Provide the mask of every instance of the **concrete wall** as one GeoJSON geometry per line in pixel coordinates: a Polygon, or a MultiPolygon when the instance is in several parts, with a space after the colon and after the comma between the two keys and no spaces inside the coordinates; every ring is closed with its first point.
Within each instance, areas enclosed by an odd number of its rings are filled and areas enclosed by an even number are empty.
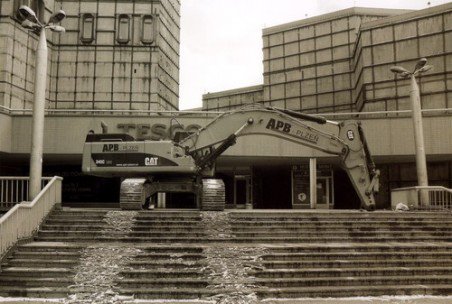
{"type": "MultiPolygon", "coordinates": [[[[97,133],[101,132],[100,122],[104,121],[109,127],[109,133],[121,133],[127,131],[124,125],[132,125],[127,132],[136,138],[142,136],[149,136],[155,140],[170,137],[172,127],[176,126],[172,117],[163,115],[147,117],[80,116],[50,116],[46,118],[44,152],[50,154],[81,154],[85,137],[89,130],[93,130],[97,133]],[[164,124],[164,137],[153,132],[154,124],[164,124]]],[[[409,160],[414,154],[414,143],[412,127],[412,121],[410,117],[378,118],[361,119],[372,154],[386,162],[394,161],[398,157],[405,157],[409,160]]],[[[239,138],[236,145],[227,150],[224,156],[250,158],[269,157],[278,158],[287,162],[291,158],[328,157],[328,155],[303,146],[268,136],[258,135],[239,138]]],[[[452,116],[444,114],[439,116],[429,116],[424,118],[424,128],[426,151],[430,159],[449,159],[452,155],[452,140],[450,133],[452,126],[452,116]]],[[[30,152],[31,116],[12,116],[11,129],[11,134],[2,134],[6,141],[1,141],[0,152],[5,152],[21,154],[30,152]],[[11,142],[9,147],[8,138],[11,142]]],[[[195,125],[204,126],[216,116],[183,114],[185,115],[176,117],[178,122],[186,128],[195,125]]],[[[335,126],[322,127],[322,129],[334,134],[336,130],[335,126]]]]}
{"type": "Polygon", "coordinates": [[[353,98],[359,110],[370,111],[402,110],[410,109],[409,94],[409,80],[402,80],[388,70],[394,65],[401,65],[409,70],[413,69],[419,58],[426,57],[434,69],[419,77],[419,82],[422,95],[422,108],[447,108],[452,106],[452,2],[440,6],[366,23],[361,26],[360,33],[355,45],[353,67],[353,84],[355,88],[353,98]]]}
{"type": "MultiPolygon", "coordinates": [[[[47,100],[49,108],[66,109],[102,109],[173,110],[178,108],[179,82],[180,0],[164,1],[141,0],[125,1],[113,1],[109,0],[87,1],[62,0],[58,1],[45,1],[47,19],[54,10],[63,9],[68,17],[61,23],[66,29],[66,33],[60,35],[48,31],[49,55],[47,100]]],[[[15,109],[31,108],[34,77],[34,53],[37,36],[24,30],[16,20],[14,11],[17,0],[1,0],[0,35],[0,105],[15,109]]]]}
{"type": "Polygon", "coordinates": [[[263,99],[263,88],[262,84],[257,86],[254,86],[225,91],[220,92],[216,93],[210,93],[202,95],[203,103],[202,109],[209,111],[220,111],[229,110],[241,107],[245,105],[256,103],[262,103],[263,99]]]}
{"type": "MultiPolygon", "coordinates": [[[[10,108],[31,108],[31,102],[33,98],[34,71],[35,61],[35,50],[37,42],[37,36],[30,33],[21,27],[20,22],[17,16],[17,9],[21,3],[27,3],[35,9],[40,2],[39,16],[47,19],[54,10],[54,0],[42,2],[35,0],[24,1],[12,0],[0,0],[0,105],[10,108]]],[[[52,69],[52,55],[55,48],[53,44],[57,35],[49,31],[47,36],[49,45],[48,76],[48,88],[50,91],[50,77],[52,69]]],[[[47,99],[50,97],[48,90],[47,99]]]]}
{"type": "Polygon", "coordinates": [[[11,116],[1,113],[0,114],[0,153],[2,152],[6,153],[10,153],[13,151],[11,150],[12,144],[12,120],[11,116]]]}
{"type": "Polygon", "coordinates": [[[361,24],[395,14],[399,14],[407,11],[357,8],[351,8],[332,13],[306,19],[270,28],[263,29],[264,86],[264,103],[280,107],[307,112],[349,112],[355,110],[352,97],[353,91],[352,76],[353,70],[350,69],[350,61],[353,57],[353,49],[361,24]]]}

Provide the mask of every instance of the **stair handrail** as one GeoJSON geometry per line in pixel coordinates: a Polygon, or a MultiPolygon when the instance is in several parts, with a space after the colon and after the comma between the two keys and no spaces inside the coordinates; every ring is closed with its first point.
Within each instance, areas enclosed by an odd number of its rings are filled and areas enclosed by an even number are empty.
{"type": "Polygon", "coordinates": [[[409,207],[416,209],[438,210],[452,210],[452,189],[447,188],[442,186],[414,186],[410,187],[405,187],[401,188],[391,189],[391,203],[394,207],[400,198],[404,198],[405,201],[401,202],[410,205],[409,207]],[[419,196],[421,191],[427,191],[428,195],[428,201],[421,206],[421,200],[419,196]],[[416,194],[414,196],[409,194],[410,191],[416,194]],[[395,194],[400,192],[402,195],[395,194]]]}
{"type": "MultiPolygon", "coordinates": [[[[0,211],[7,211],[17,204],[24,201],[28,201],[29,176],[0,176],[0,211]]],[[[41,182],[41,189],[53,178],[51,177],[42,177],[41,182]]]]}
{"type": "Polygon", "coordinates": [[[61,203],[62,191],[62,177],[56,176],[51,179],[51,180],[31,202],[22,202],[16,205],[0,218],[0,261],[8,251],[12,247],[20,240],[32,237],[34,233],[38,230],[40,225],[49,212],[53,209],[55,205],[61,203]]]}

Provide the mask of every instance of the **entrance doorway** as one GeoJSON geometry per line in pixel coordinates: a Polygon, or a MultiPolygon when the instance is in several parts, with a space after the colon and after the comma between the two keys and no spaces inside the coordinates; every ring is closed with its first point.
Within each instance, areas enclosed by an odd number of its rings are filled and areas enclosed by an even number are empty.
{"type": "Polygon", "coordinates": [[[241,209],[250,208],[252,207],[252,184],[251,180],[252,180],[250,175],[235,175],[234,178],[234,199],[233,208],[241,209]]]}
{"type": "Polygon", "coordinates": [[[297,165],[292,167],[292,209],[334,209],[334,190],[333,186],[334,182],[331,165],[321,164],[316,166],[316,174],[315,187],[311,187],[310,182],[310,175],[309,166],[303,165],[297,165]],[[316,201],[314,202],[310,199],[312,198],[311,193],[315,188],[316,192],[316,201]]]}
{"type": "Polygon", "coordinates": [[[317,209],[329,209],[333,207],[332,205],[333,195],[332,178],[330,177],[318,177],[317,180],[317,209]]]}

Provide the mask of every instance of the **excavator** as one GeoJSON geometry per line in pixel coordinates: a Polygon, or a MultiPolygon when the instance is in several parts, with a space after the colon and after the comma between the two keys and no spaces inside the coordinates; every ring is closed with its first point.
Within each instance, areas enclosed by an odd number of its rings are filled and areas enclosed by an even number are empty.
{"type": "Polygon", "coordinates": [[[285,109],[264,107],[260,108],[245,108],[222,113],[205,126],[194,132],[186,132],[176,133],[173,140],[137,140],[127,133],[109,134],[105,125],[102,133],[87,135],[83,151],[82,171],[86,174],[105,177],[123,177],[120,189],[120,205],[122,210],[138,210],[143,208],[156,193],[191,193],[195,195],[197,205],[200,210],[225,210],[225,187],[223,181],[215,178],[215,162],[221,154],[243,137],[259,135],[271,136],[338,156],[342,167],[346,171],[361,202],[361,208],[367,210],[375,210],[375,196],[379,187],[379,173],[372,159],[360,122],[353,120],[339,122],[327,120],[323,117],[301,113],[285,109]],[[331,127],[327,128],[327,124],[333,124],[336,131],[331,135],[331,127]]]}

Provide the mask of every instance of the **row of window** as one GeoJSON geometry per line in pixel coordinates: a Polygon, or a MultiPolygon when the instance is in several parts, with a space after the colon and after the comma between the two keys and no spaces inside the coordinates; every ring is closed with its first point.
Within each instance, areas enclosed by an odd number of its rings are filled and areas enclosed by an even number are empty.
{"type": "MultiPolygon", "coordinates": [[[[151,15],[142,15],[141,20],[140,39],[143,44],[150,44],[154,43],[155,38],[156,34],[156,28],[157,20],[155,16],[151,15]]],[[[88,13],[84,13],[81,18],[81,34],[80,38],[83,43],[92,43],[95,39],[95,35],[96,31],[95,26],[95,15],[88,13]]],[[[126,44],[130,42],[131,38],[131,23],[133,19],[127,14],[122,14],[118,16],[117,25],[117,30],[116,41],[121,44],[126,44]]]]}

